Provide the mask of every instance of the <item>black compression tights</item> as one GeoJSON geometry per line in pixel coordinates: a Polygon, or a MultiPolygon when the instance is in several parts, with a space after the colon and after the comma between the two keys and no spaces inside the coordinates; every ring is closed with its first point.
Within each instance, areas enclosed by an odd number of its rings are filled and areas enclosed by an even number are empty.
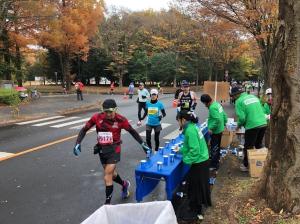
{"type": "MultiPolygon", "coordinates": [[[[151,130],[147,130],[146,133],[146,139],[147,145],[151,148],[152,148],[151,139],[151,134],[152,130],[150,131],[151,130]]],[[[155,150],[157,151],[159,147],[159,142],[160,144],[159,139],[160,131],[156,132],[155,133],[155,150]]]]}

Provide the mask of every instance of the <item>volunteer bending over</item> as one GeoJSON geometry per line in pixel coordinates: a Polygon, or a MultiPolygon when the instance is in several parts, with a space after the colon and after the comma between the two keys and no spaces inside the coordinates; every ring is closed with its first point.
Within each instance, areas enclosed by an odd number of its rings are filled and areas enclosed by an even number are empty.
{"type": "Polygon", "coordinates": [[[237,86],[232,89],[231,96],[236,100],[235,107],[235,111],[237,116],[238,122],[238,128],[245,127],[245,135],[244,154],[244,158],[243,163],[240,167],[240,170],[244,172],[248,171],[248,159],[247,150],[254,148],[259,149],[263,147],[263,141],[266,129],[267,123],[265,115],[259,99],[255,95],[245,93],[241,87],[237,86]]]}
{"type": "Polygon", "coordinates": [[[192,122],[193,116],[190,112],[183,110],[178,115],[178,120],[179,124],[183,129],[184,141],[183,146],[179,149],[178,147],[176,150],[181,152],[183,156],[183,162],[191,166],[189,171],[187,175],[188,191],[188,196],[190,211],[186,219],[198,219],[203,220],[203,210],[202,205],[207,206],[211,206],[211,199],[209,181],[209,155],[207,145],[204,136],[195,123],[192,122]]]}
{"type": "Polygon", "coordinates": [[[80,131],[73,152],[77,157],[81,151],[81,143],[87,132],[90,129],[96,124],[97,139],[97,143],[94,148],[94,154],[99,154],[100,160],[104,169],[104,180],[106,187],[106,199],[105,204],[110,204],[112,196],[113,190],[113,181],[121,185],[122,189],[122,199],[128,198],[130,194],[128,189],[130,185],[130,182],[121,178],[116,171],[116,164],[120,161],[121,145],[121,130],[124,129],[130,133],[137,142],[141,144],[142,148],[146,151],[149,150],[148,146],[143,141],[139,134],[133,129],[126,118],[117,113],[117,105],[114,99],[108,99],[103,102],[103,111],[105,112],[94,114],[86,124],[80,131]]]}
{"type": "Polygon", "coordinates": [[[218,170],[219,168],[220,154],[220,147],[222,135],[222,133],[224,130],[225,126],[227,122],[227,115],[224,110],[221,104],[216,101],[213,101],[211,97],[207,94],[203,94],[201,97],[201,102],[207,107],[209,111],[208,120],[208,131],[211,137],[210,144],[211,145],[210,152],[211,162],[210,166],[211,170],[218,170]]]}

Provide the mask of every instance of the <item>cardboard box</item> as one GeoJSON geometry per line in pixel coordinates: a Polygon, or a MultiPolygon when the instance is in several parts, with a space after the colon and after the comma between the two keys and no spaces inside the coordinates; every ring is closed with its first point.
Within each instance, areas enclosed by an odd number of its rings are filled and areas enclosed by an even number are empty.
{"type": "Polygon", "coordinates": [[[225,129],[223,132],[221,142],[221,148],[225,148],[229,146],[230,146],[231,142],[232,144],[233,136],[233,132],[229,131],[225,129]]]}
{"type": "Polygon", "coordinates": [[[263,170],[264,164],[265,166],[266,158],[268,153],[268,149],[267,148],[264,148],[260,149],[255,149],[247,150],[249,167],[249,172],[251,177],[260,177],[263,170]]]}

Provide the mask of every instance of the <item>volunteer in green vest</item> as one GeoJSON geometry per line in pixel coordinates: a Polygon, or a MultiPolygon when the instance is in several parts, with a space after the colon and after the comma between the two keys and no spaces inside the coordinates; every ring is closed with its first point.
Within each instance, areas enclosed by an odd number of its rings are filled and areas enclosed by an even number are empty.
{"type": "Polygon", "coordinates": [[[211,137],[210,144],[211,144],[210,153],[211,162],[210,167],[211,170],[218,170],[219,166],[220,154],[220,147],[222,135],[222,133],[224,130],[225,126],[227,122],[227,115],[224,110],[221,104],[215,101],[213,101],[211,97],[207,94],[203,94],[201,97],[201,102],[207,107],[209,111],[208,118],[208,130],[211,137]]]}
{"type": "Polygon", "coordinates": [[[209,155],[207,145],[204,136],[195,123],[191,122],[194,118],[192,114],[189,111],[183,110],[178,113],[178,119],[179,125],[183,128],[184,142],[182,147],[174,149],[176,151],[180,151],[183,156],[183,163],[190,165],[190,169],[187,175],[186,179],[188,188],[187,190],[187,194],[189,202],[189,211],[184,218],[186,220],[192,220],[203,219],[203,212],[202,205],[211,206],[211,201],[209,181],[209,155]]]}
{"type": "Polygon", "coordinates": [[[245,93],[241,87],[237,86],[232,89],[231,95],[236,99],[235,110],[237,116],[238,122],[238,128],[245,127],[245,133],[244,156],[244,160],[240,167],[241,171],[248,171],[248,162],[247,149],[251,149],[254,148],[258,149],[263,147],[263,143],[262,143],[264,136],[267,124],[265,114],[258,98],[254,95],[245,93]]]}

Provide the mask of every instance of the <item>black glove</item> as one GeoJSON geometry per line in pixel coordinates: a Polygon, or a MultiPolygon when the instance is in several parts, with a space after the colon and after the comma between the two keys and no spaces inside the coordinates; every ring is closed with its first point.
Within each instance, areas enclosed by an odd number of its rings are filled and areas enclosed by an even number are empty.
{"type": "Polygon", "coordinates": [[[163,120],[162,119],[162,115],[159,116],[159,121],[163,120]]]}

